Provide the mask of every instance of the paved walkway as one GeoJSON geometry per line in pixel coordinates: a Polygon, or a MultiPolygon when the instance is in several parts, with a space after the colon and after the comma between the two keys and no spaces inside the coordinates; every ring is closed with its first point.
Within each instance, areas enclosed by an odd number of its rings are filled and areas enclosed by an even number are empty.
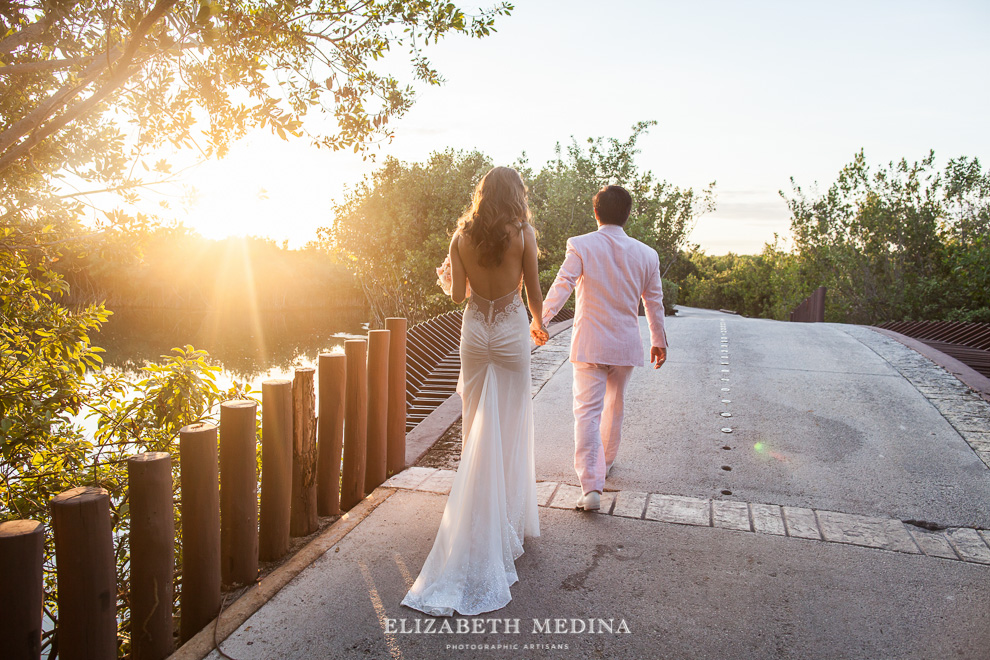
{"type": "Polygon", "coordinates": [[[398,604],[431,547],[453,471],[412,467],[382,487],[309,554],[316,559],[222,643],[233,658],[434,658],[439,657],[698,658],[990,658],[990,405],[938,366],[887,336],[857,326],[779,323],[684,308],[669,324],[670,356],[663,370],[637,369],[631,381],[623,443],[599,515],[572,510],[579,491],[571,464],[570,369],[566,362],[569,331],[533,354],[542,537],[527,542],[510,606],[489,616],[433,620],[398,604]]]}

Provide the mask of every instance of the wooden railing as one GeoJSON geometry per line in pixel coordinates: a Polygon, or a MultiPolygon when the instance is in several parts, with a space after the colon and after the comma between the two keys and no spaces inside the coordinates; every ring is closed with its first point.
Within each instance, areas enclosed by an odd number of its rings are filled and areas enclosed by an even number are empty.
{"type": "MultiPolygon", "coordinates": [[[[372,330],[367,339],[346,341],[344,355],[321,355],[317,368],[297,368],[293,380],[271,380],[263,383],[261,490],[259,520],[256,401],[236,400],[222,404],[219,424],[197,423],[180,430],[179,456],[182,558],[179,641],[187,641],[218,615],[222,587],[255,582],[260,560],[275,560],[287,554],[290,536],[305,536],[317,530],[319,515],[334,515],[349,510],[405,464],[406,319],[387,319],[386,330],[372,330]],[[315,406],[317,374],[320,390],[319,417],[315,406]]],[[[114,660],[117,656],[117,581],[109,493],[104,488],[86,486],[65,491],[51,500],[58,601],[58,650],[60,659],[114,660]]],[[[171,454],[152,451],[129,458],[131,659],[160,660],[173,652],[174,513],[171,454]]],[[[17,520],[0,524],[0,640],[5,658],[40,658],[42,623],[44,526],[37,521],[17,520]]]]}

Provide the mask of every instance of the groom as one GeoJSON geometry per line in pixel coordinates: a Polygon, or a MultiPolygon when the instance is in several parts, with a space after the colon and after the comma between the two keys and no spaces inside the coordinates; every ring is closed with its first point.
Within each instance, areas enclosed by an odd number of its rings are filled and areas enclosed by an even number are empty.
{"type": "Polygon", "coordinates": [[[665,363],[667,351],[661,278],[657,251],[626,235],[623,229],[632,208],[631,195],[620,186],[605,186],[592,198],[598,231],[568,239],[565,259],[544,302],[543,313],[544,325],[557,314],[575,288],[576,303],[570,360],[573,364],[573,410],[575,421],[575,467],[584,493],[575,506],[587,510],[598,510],[606,476],[614,463],[620,442],[624,392],[633,367],[644,365],[638,318],[639,300],[643,299],[651,337],[651,362],[657,370],[665,363]]]}

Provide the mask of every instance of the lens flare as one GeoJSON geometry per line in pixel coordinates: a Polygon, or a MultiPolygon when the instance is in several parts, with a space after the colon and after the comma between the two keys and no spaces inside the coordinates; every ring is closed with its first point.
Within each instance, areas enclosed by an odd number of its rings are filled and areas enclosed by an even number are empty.
{"type": "Polygon", "coordinates": [[[773,450],[762,441],[758,441],[753,445],[753,449],[758,455],[765,456],[772,458],[780,462],[787,463],[790,459],[786,456],[778,452],[773,450]]]}

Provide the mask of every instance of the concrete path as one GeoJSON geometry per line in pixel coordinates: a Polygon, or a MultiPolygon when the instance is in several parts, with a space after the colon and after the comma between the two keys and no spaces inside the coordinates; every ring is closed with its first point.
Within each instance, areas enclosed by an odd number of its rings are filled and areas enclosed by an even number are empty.
{"type": "Polygon", "coordinates": [[[571,465],[570,367],[566,362],[568,332],[533,354],[542,537],[527,542],[510,606],[486,616],[431,619],[398,604],[432,546],[453,472],[413,467],[380,488],[325,546],[329,548],[222,643],[223,651],[239,660],[254,658],[989,658],[990,649],[990,406],[943,370],[892,339],[866,328],[828,324],[786,324],[684,308],[669,321],[670,356],[663,370],[637,369],[630,385],[623,442],[599,515],[573,511],[577,481],[571,465]]]}

